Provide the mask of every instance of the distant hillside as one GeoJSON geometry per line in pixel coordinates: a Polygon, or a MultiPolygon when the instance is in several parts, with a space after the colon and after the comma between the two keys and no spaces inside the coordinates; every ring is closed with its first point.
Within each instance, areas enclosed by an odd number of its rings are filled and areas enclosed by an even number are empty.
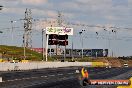
{"type": "MultiPolygon", "coordinates": [[[[24,59],[24,52],[23,54],[24,50],[23,47],[9,46],[4,45],[0,45],[0,53],[2,54],[1,57],[2,58],[6,59],[7,61],[9,57],[9,59],[15,59],[20,60],[24,59]]],[[[42,60],[42,54],[36,52],[29,49],[26,49],[26,59],[31,60],[42,60]]]]}

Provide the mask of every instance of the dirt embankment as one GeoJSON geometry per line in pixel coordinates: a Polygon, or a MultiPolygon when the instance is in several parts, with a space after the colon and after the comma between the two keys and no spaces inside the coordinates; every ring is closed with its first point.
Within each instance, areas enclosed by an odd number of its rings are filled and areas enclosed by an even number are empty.
{"type": "Polygon", "coordinates": [[[115,67],[120,67],[125,66],[123,65],[127,63],[129,67],[132,67],[132,60],[124,60],[116,58],[99,58],[97,59],[96,60],[96,61],[100,61],[106,63],[108,63],[110,66],[115,67]]]}

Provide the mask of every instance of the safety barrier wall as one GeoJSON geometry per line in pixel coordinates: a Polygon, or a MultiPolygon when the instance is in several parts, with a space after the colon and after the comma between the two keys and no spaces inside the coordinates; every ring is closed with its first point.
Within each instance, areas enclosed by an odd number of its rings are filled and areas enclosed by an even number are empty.
{"type": "Polygon", "coordinates": [[[54,68],[61,67],[76,66],[90,66],[93,64],[90,62],[34,62],[20,63],[21,62],[17,63],[3,62],[1,63],[0,64],[0,71],[4,71],[17,70],[29,70],[34,69],[49,68],[54,68]]]}

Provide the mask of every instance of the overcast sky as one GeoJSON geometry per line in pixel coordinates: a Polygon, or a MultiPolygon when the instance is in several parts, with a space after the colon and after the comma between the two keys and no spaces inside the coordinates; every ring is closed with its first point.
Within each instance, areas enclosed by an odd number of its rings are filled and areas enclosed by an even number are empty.
{"type": "Polygon", "coordinates": [[[4,32],[0,35],[1,42],[0,40],[1,44],[22,46],[22,42],[23,26],[23,21],[21,20],[22,21],[19,20],[24,18],[24,13],[26,8],[28,8],[32,10],[32,15],[33,19],[39,19],[39,21],[35,22],[33,22],[33,37],[32,35],[33,41],[33,47],[41,47],[41,33],[40,29],[44,28],[48,25],[47,24],[43,25],[42,26],[43,20],[48,19],[56,20],[57,18],[58,11],[62,12],[63,15],[62,18],[65,22],[75,23],[79,25],[67,25],[74,28],[74,36],[69,36],[69,43],[68,48],[71,48],[71,42],[73,37],[74,47],[75,48],[81,48],[81,37],[79,33],[82,29],[85,30],[82,35],[84,44],[83,48],[90,48],[88,49],[97,48],[103,48],[101,49],[107,48],[112,52],[113,50],[114,55],[117,56],[128,56],[132,55],[132,24],[132,0],[0,0],[0,5],[4,5],[3,10],[0,11],[0,30],[4,32]],[[10,20],[17,21],[13,23],[13,27],[20,27],[18,28],[14,28],[13,35],[13,39],[12,41],[11,26],[12,28],[10,20]],[[103,27],[104,25],[104,28],[96,27],[80,26],[79,24],[91,25],[95,26],[99,26],[103,27]],[[112,30],[117,31],[112,33],[112,30]],[[112,27],[117,27],[115,28],[110,28],[112,27]]]}

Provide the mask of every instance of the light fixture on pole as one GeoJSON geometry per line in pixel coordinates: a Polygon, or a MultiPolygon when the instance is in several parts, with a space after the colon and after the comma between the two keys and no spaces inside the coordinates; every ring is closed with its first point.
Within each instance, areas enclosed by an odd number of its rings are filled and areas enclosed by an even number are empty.
{"type": "MultiPolygon", "coordinates": [[[[1,35],[3,32],[4,31],[0,31],[1,35]]],[[[2,41],[1,44],[2,46],[2,41]]]]}
{"type": "Polygon", "coordinates": [[[12,37],[12,45],[14,45],[14,36],[13,31],[14,33],[14,28],[13,23],[17,22],[15,21],[10,21],[11,23],[11,27],[12,27],[11,31],[12,37]]]}
{"type": "Polygon", "coordinates": [[[83,38],[82,33],[86,31],[84,30],[83,30],[78,33],[81,35],[82,47],[82,56],[81,56],[83,60],[83,38]]]}
{"type": "Polygon", "coordinates": [[[0,4],[0,10],[4,9],[3,8],[2,4],[1,6],[0,4]]]}

